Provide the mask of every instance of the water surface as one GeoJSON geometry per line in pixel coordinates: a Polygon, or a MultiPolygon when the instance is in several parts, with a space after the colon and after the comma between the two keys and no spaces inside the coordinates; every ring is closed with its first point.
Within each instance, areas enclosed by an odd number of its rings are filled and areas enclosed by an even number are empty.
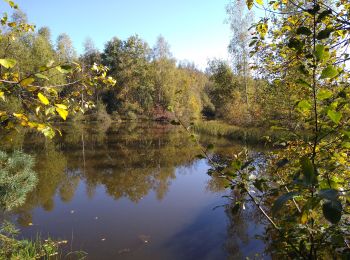
{"type": "MultiPolygon", "coordinates": [[[[43,238],[50,236],[56,239],[68,240],[63,247],[62,259],[70,251],[86,251],[88,259],[242,259],[263,250],[264,245],[253,236],[262,232],[262,227],[257,224],[259,217],[254,210],[249,207],[238,215],[232,216],[228,207],[217,207],[231,203],[222,196],[231,194],[224,187],[221,180],[210,177],[207,173],[209,166],[205,159],[195,159],[200,150],[179,128],[149,123],[105,125],[101,124],[63,126],[63,137],[52,141],[46,140],[35,134],[27,134],[23,137],[11,140],[21,149],[36,156],[39,183],[34,191],[28,195],[25,205],[15,211],[13,217],[20,228],[24,237],[35,237],[39,232],[43,238]]],[[[214,143],[216,148],[215,153],[237,153],[243,146],[220,139],[210,139],[202,137],[204,143],[214,143]]]]}

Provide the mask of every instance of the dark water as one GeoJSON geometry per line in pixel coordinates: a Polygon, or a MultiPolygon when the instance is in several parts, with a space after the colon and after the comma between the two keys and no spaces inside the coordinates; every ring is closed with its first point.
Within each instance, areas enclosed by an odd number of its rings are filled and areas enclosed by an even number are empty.
{"type": "MultiPolygon", "coordinates": [[[[231,203],[223,195],[230,195],[230,191],[224,188],[221,180],[210,177],[207,173],[209,166],[204,158],[200,160],[195,157],[199,152],[198,148],[179,128],[146,123],[143,124],[97,125],[73,125],[63,126],[63,137],[52,141],[47,141],[34,134],[18,135],[7,141],[36,156],[39,182],[35,190],[28,195],[25,205],[15,211],[12,216],[25,238],[35,237],[39,232],[43,238],[50,236],[56,239],[68,240],[63,247],[62,259],[70,251],[84,251],[88,253],[87,259],[243,259],[247,256],[253,257],[255,253],[264,251],[263,243],[253,237],[262,232],[262,227],[257,224],[260,216],[249,206],[238,215],[232,216],[228,207],[215,207],[231,203]]],[[[201,141],[205,143],[214,143],[216,148],[215,153],[233,154],[242,149],[241,145],[233,144],[221,139],[208,139],[202,136],[201,141]]],[[[71,259],[78,257],[70,255],[71,259]]]]}

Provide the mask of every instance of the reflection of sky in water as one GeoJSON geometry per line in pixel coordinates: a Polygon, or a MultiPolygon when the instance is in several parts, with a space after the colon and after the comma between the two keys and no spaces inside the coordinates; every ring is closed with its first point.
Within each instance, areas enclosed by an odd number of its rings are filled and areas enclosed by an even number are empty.
{"type": "MultiPolygon", "coordinates": [[[[209,167],[204,159],[191,162],[191,158],[187,158],[180,164],[178,158],[172,158],[176,163],[172,165],[170,160],[163,164],[165,154],[161,155],[156,152],[159,147],[161,152],[169,152],[169,156],[178,156],[170,153],[178,144],[178,136],[171,132],[157,133],[158,142],[154,141],[152,134],[143,141],[135,151],[136,141],[122,143],[124,147],[133,147],[133,151],[147,156],[147,151],[153,151],[155,158],[144,158],[151,165],[153,160],[159,163],[159,171],[165,170],[172,172],[164,176],[155,172],[158,168],[153,165],[143,172],[142,163],[133,157],[124,166],[118,159],[127,161],[129,151],[120,151],[115,155],[116,150],[122,146],[108,145],[109,135],[115,135],[113,131],[107,135],[106,145],[102,148],[98,145],[93,145],[87,140],[84,148],[85,170],[77,167],[77,154],[81,153],[80,149],[64,149],[67,160],[66,175],[69,180],[57,185],[53,200],[48,208],[33,203],[32,207],[26,205],[18,212],[23,215],[32,214],[30,220],[34,226],[22,227],[23,236],[34,236],[39,231],[43,237],[49,236],[69,241],[65,249],[82,250],[89,252],[88,259],[223,259],[227,258],[238,259],[262,249],[262,244],[252,239],[259,227],[255,226],[253,219],[241,217],[252,213],[243,212],[237,222],[237,217],[229,219],[224,207],[212,209],[228,202],[220,196],[227,194],[228,191],[210,191],[208,184],[210,177],[206,173],[209,167]],[[111,164],[98,168],[96,162],[92,164],[94,155],[98,155],[99,161],[107,160],[111,164]],[[129,171],[132,178],[140,178],[139,187],[135,187],[127,180],[129,171]],[[62,195],[65,189],[70,191],[69,196],[62,195]],[[146,188],[139,190],[143,180],[146,188]],[[161,195],[159,191],[161,185],[165,186],[161,195]],[[152,149],[152,142],[157,143],[152,149]],[[143,151],[145,144],[148,150],[143,151]],[[120,178],[124,182],[117,182],[120,178]]],[[[46,187],[41,187],[30,196],[29,200],[36,197],[46,187]]],[[[194,145],[186,143],[188,150],[194,145]]]]}

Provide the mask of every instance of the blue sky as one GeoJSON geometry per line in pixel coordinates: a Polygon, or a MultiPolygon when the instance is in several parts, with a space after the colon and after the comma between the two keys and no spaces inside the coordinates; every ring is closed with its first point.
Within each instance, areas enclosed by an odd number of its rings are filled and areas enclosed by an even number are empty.
{"type": "Polygon", "coordinates": [[[17,2],[22,10],[27,13],[30,22],[36,24],[38,28],[42,26],[49,26],[54,40],[62,32],[69,34],[78,52],[82,51],[82,44],[87,37],[91,37],[99,49],[103,50],[104,44],[114,36],[124,39],[133,34],[137,34],[152,46],[158,35],[162,34],[170,44],[174,57],[180,60],[186,59],[195,62],[201,69],[205,68],[207,59],[213,57],[228,59],[227,48],[230,37],[229,25],[224,23],[226,16],[225,7],[229,0],[178,0],[174,1],[156,0],[62,0],[18,0],[17,2]]]}

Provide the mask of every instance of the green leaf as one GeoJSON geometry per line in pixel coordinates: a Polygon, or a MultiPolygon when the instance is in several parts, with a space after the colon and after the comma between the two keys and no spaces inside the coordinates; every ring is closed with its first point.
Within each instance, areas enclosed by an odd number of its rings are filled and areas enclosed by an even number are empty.
{"type": "Polygon", "coordinates": [[[11,68],[13,68],[16,64],[17,63],[16,60],[12,59],[0,59],[0,65],[8,69],[11,68]]]}
{"type": "Polygon", "coordinates": [[[317,99],[322,101],[323,100],[327,99],[333,96],[333,93],[329,90],[325,89],[321,89],[317,95],[317,99]]]}
{"type": "Polygon", "coordinates": [[[317,13],[320,9],[320,5],[319,4],[315,4],[313,8],[305,10],[307,11],[307,12],[313,15],[317,13]]]}
{"type": "Polygon", "coordinates": [[[33,83],[35,80],[34,78],[30,77],[31,78],[27,78],[25,79],[20,81],[20,85],[24,87],[26,87],[33,83]]]}
{"type": "Polygon", "coordinates": [[[298,108],[302,110],[303,111],[307,111],[311,109],[312,107],[312,105],[308,102],[310,101],[304,100],[300,101],[298,104],[298,108]]]}
{"type": "Polygon", "coordinates": [[[233,170],[236,171],[240,170],[243,164],[242,161],[238,160],[235,160],[231,162],[231,165],[230,165],[233,170]]]}
{"type": "Polygon", "coordinates": [[[311,161],[308,157],[305,156],[300,159],[301,168],[304,178],[304,183],[308,185],[315,184],[317,180],[315,172],[313,165],[311,161]]]}
{"type": "Polygon", "coordinates": [[[299,192],[291,192],[284,194],[277,199],[274,203],[273,207],[272,208],[272,214],[275,215],[278,213],[287,201],[292,199],[298,195],[299,195],[299,192]]]}
{"type": "Polygon", "coordinates": [[[338,71],[334,66],[330,65],[327,67],[322,71],[320,79],[327,79],[327,78],[331,79],[336,77],[336,75],[337,77],[339,73],[338,71]]]}
{"type": "Polygon", "coordinates": [[[255,45],[257,41],[258,40],[254,40],[249,43],[249,47],[251,47],[255,45]]]}
{"type": "Polygon", "coordinates": [[[305,87],[311,88],[312,87],[309,83],[302,79],[298,79],[295,81],[298,85],[299,84],[305,87]]]}
{"type": "Polygon", "coordinates": [[[64,74],[70,73],[72,70],[72,66],[68,65],[61,65],[63,66],[59,66],[55,68],[60,72],[64,74]]]}
{"type": "Polygon", "coordinates": [[[329,110],[327,114],[330,119],[336,124],[340,124],[339,123],[342,117],[342,114],[339,112],[333,110],[329,110]]]}
{"type": "Polygon", "coordinates": [[[42,104],[43,103],[44,105],[48,105],[49,104],[49,100],[41,93],[38,93],[38,97],[42,104]]]}
{"type": "Polygon", "coordinates": [[[47,127],[42,130],[41,131],[45,136],[46,137],[50,138],[51,140],[55,135],[55,134],[54,130],[50,127],[47,127]]]}
{"type": "Polygon", "coordinates": [[[315,49],[315,53],[314,53],[317,60],[319,61],[323,60],[323,59],[325,55],[325,46],[324,46],[320,44],[319,44],[317,45],[316,45],[315,49]]]}
{"type": "Polygon", "coordinates": [[[350,142],[344,142],[343,144],[342,142],[342,147],[346,149],[350,149],[350,142]]]}
{"type": "Polygon", "coordinates": [[[303,48],[304,44],[299,40],[295,38],[291,38],[289,41],[288,45],[287,46],[292,49],[299,50],[301,50],[303,48]]]}
{"type": "Polygon", "coordinates": [[[11,8],[18,9],[18,7],[13,1],[9,0],[5,0],[10,6],[11,8]]]}
{"type": "Polygon", "coordinates": [[[327,28],[323,30],[318,33],[316,38],[319,40],[321,40],[329,38],[330,35],[333,31],[333,29],[329,28],[327,28]]]}
{"type": "Polygon", "coordinates": [[[37,76],[35,77],[42,79],[49,80],[49,78],[45,75],[38,73],[34,75],[37,76]]]}
{"type": "Polygon", "coordinates": [[[59,114],[62,119],[66,120],[66,119],[68,115],[68,111],[64,109],[57,107],[56,106],[56,110],[58,114],[59,114]]]}
{"type": "Polygon", "coordinates": [[[321,12],[318,17],[317,21],[320,22],[326,17],[332,14],[332,10],[326,10],[322,12],[321,12]]]}
{"type": "Polygon", "coordinates": [[[296,32],[298,34],[304,35],[308,36],[312,34],[311,30],[308,28],[304,26],[300,27],[299,27],[296,32]]]}
{"type": "Polygon", "coordinates": [[[342,205],[340,201],[338,200],[329,200],[325,202],[322,207],[324,217],[330,222],[333,224],[337,224],[341,219],[342,211],[342,205]]]}

